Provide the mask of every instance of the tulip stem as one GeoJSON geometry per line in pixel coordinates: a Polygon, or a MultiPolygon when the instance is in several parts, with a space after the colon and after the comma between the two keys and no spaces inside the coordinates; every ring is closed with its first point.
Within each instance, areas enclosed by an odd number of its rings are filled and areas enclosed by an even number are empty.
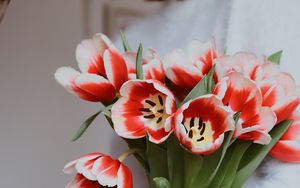
{"type": "Polygon", "coordinates": [[[129,156],[133,154],[141,152],[140,151],[140,149],[136,148],[132,148],[130,149],[119,156],[118,160],[121,162],[122,162],[129,156]]]}

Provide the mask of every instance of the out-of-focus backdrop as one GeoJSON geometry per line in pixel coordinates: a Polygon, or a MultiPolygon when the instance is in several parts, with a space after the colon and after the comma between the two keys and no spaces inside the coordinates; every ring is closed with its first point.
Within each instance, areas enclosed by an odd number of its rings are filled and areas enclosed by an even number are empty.
{"type": "MultiPolygon", "coordinates": [[[[112,0],[108,1],[98,0],[25,0],[12,0],[0,25],[0,167],[0,187],[51,188],[64,187],[73,176],[62,174],[62,167],[69,161],[84,154],[95,151],[101,151],[105,153],[111,153],[111,147],[122,146],[120,138],[116,137],[102,117],[98,118],[79,141],[75,143],[69,142],[72,136],[83,121],[98,110],[98,105],[83,101],[68,93],[59,85],[55,82],[53,74],[59,66],[71,66],[76,68],[75,53],[76,45],[83,39],[91,36],[97,32],[104,32],[112,36],[120,29],[124,29],[133,22],[141,18],[158,11],[163,3],[159,2],[147,3],[141,0],[112,0]],[[113,135],[115,144],[111,145],[113,135]]],[[[136,187],[142,187],[140,182],[144,180],[135,178],[136,187]]],[[[127,163],[137,166],[135,160],[131,159],[127,163]]],[[[135,168],[134,173],[143,173],[141,169],[135,168]]],[[[113,156],[117,157],[118,153],[116,151],[113,156]]]]}

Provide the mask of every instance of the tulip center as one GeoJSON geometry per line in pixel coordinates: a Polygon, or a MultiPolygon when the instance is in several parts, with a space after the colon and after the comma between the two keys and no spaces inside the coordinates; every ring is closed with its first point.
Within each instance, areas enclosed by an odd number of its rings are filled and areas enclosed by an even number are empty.
{"type": "Polygon", "coordinates": [[[142,113],[143,111],[143,117],[146,121],[150,121],[152,125],[153,124],[154,124],[158,126],[163,125],[164,122],[168,115],[165,111],[165,109],[164,105],[166,96],[163,96],[159,94],[155,94],[157,95],[152,95],[148,98],[146,99],[142,102],[144,106],[144,107],[139,109],[142,113]]]}
{"type": "Polygon", "coordinates": [[[194,117],[190,118],[186,118],[184,124],[185,127],[189,138],[192,139],[193,143],[197,145],[200,145],[213,142],[213,131],[211,127],[211,123],[209,121],[205,122],[203,122],[202,118],[194,117]]]}

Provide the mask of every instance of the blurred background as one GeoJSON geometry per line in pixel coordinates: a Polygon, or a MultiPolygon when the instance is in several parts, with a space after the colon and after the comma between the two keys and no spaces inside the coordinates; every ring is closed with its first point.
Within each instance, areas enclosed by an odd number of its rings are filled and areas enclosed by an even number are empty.
{"type": "MultiPolygon", "coordinates": [[[[87,153],[95,151],[100,151],[110,154],[111,146],[115,147],[125,146],[118,137],[114,135],[107,123],[99,116],[83,137],[75,143],[71,143],[70,139],[83,121],[96,112],[100,108],[96,104],[85,102],[66,92],[60,85],[55,82],[53,74],[59,66],[70,66],[76,68],[75,53],[76,45],[83,39],[89,37],[98,32],[104,32],[112,37],[122,28],[123,29],[133,22],[158,10],[161,6],[160,2],[148,3],[145,7],[145,2],[137,0],[112,0],[108,1],[96,0],[15,0],[10,2],[9,6],[0,26],[0,152],[0,187],[32,187],[55,188],[64,187],[69,180],[74,177],[62,174],[62,168],[67,162],[87,153]],[[115,137],[114,144],[111,144],[112,137],[115,137]]],[[[114,157],[118,157],[123,150],[114,152],[114,157]]],[[[144,173],[137,166],[134,173],[144,173]]],[[[136,165],[135,160],[129,160],[130,165],[136,165]]],[[[135,182],[142,181],[140,177],[135,179],[135,182]]],[[[137,182],[137,187],[141,187],[137,182]]]]}

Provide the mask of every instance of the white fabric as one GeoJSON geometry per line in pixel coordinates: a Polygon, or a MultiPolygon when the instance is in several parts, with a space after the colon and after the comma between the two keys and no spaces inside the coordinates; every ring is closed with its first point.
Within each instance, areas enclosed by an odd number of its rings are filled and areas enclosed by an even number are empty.
{"type": "MultiPolygon", "coordinates": [[[[162,56],[168,51],[176,47],[185,47],[189,41],[195,38],[205,41],[214,35],[218,48],[221,52],[226,48],[228,54],[232,54],[238,51],[250,51],[254,52],[258,55],[264,54],[268,55],[281,49],[283,50],[283,55],[281,65],[282,69],[291,73],[299,83],[300,79],[299,69],[300,63],[298,56],[300,49],[300,1],[296,0],[282,1],[284,0],[225,0],[221,1],[215,0],[186,0],[186,1],[169,6],[161,13],[141,21],[128,29],[125,33],[132,46],[136,48],[141,41],[143,44],[144,48],[154,47],[162,56]]],[[[295,188],[299,187],[300,179],[300,164],[294,164],[282,163],[273,159],[268,159],[257,171],[244,187],[247,188],[295,188]]],[[[121,47],[121,42],[119,38],[117,41],[118,47],[121,47]]]]}

